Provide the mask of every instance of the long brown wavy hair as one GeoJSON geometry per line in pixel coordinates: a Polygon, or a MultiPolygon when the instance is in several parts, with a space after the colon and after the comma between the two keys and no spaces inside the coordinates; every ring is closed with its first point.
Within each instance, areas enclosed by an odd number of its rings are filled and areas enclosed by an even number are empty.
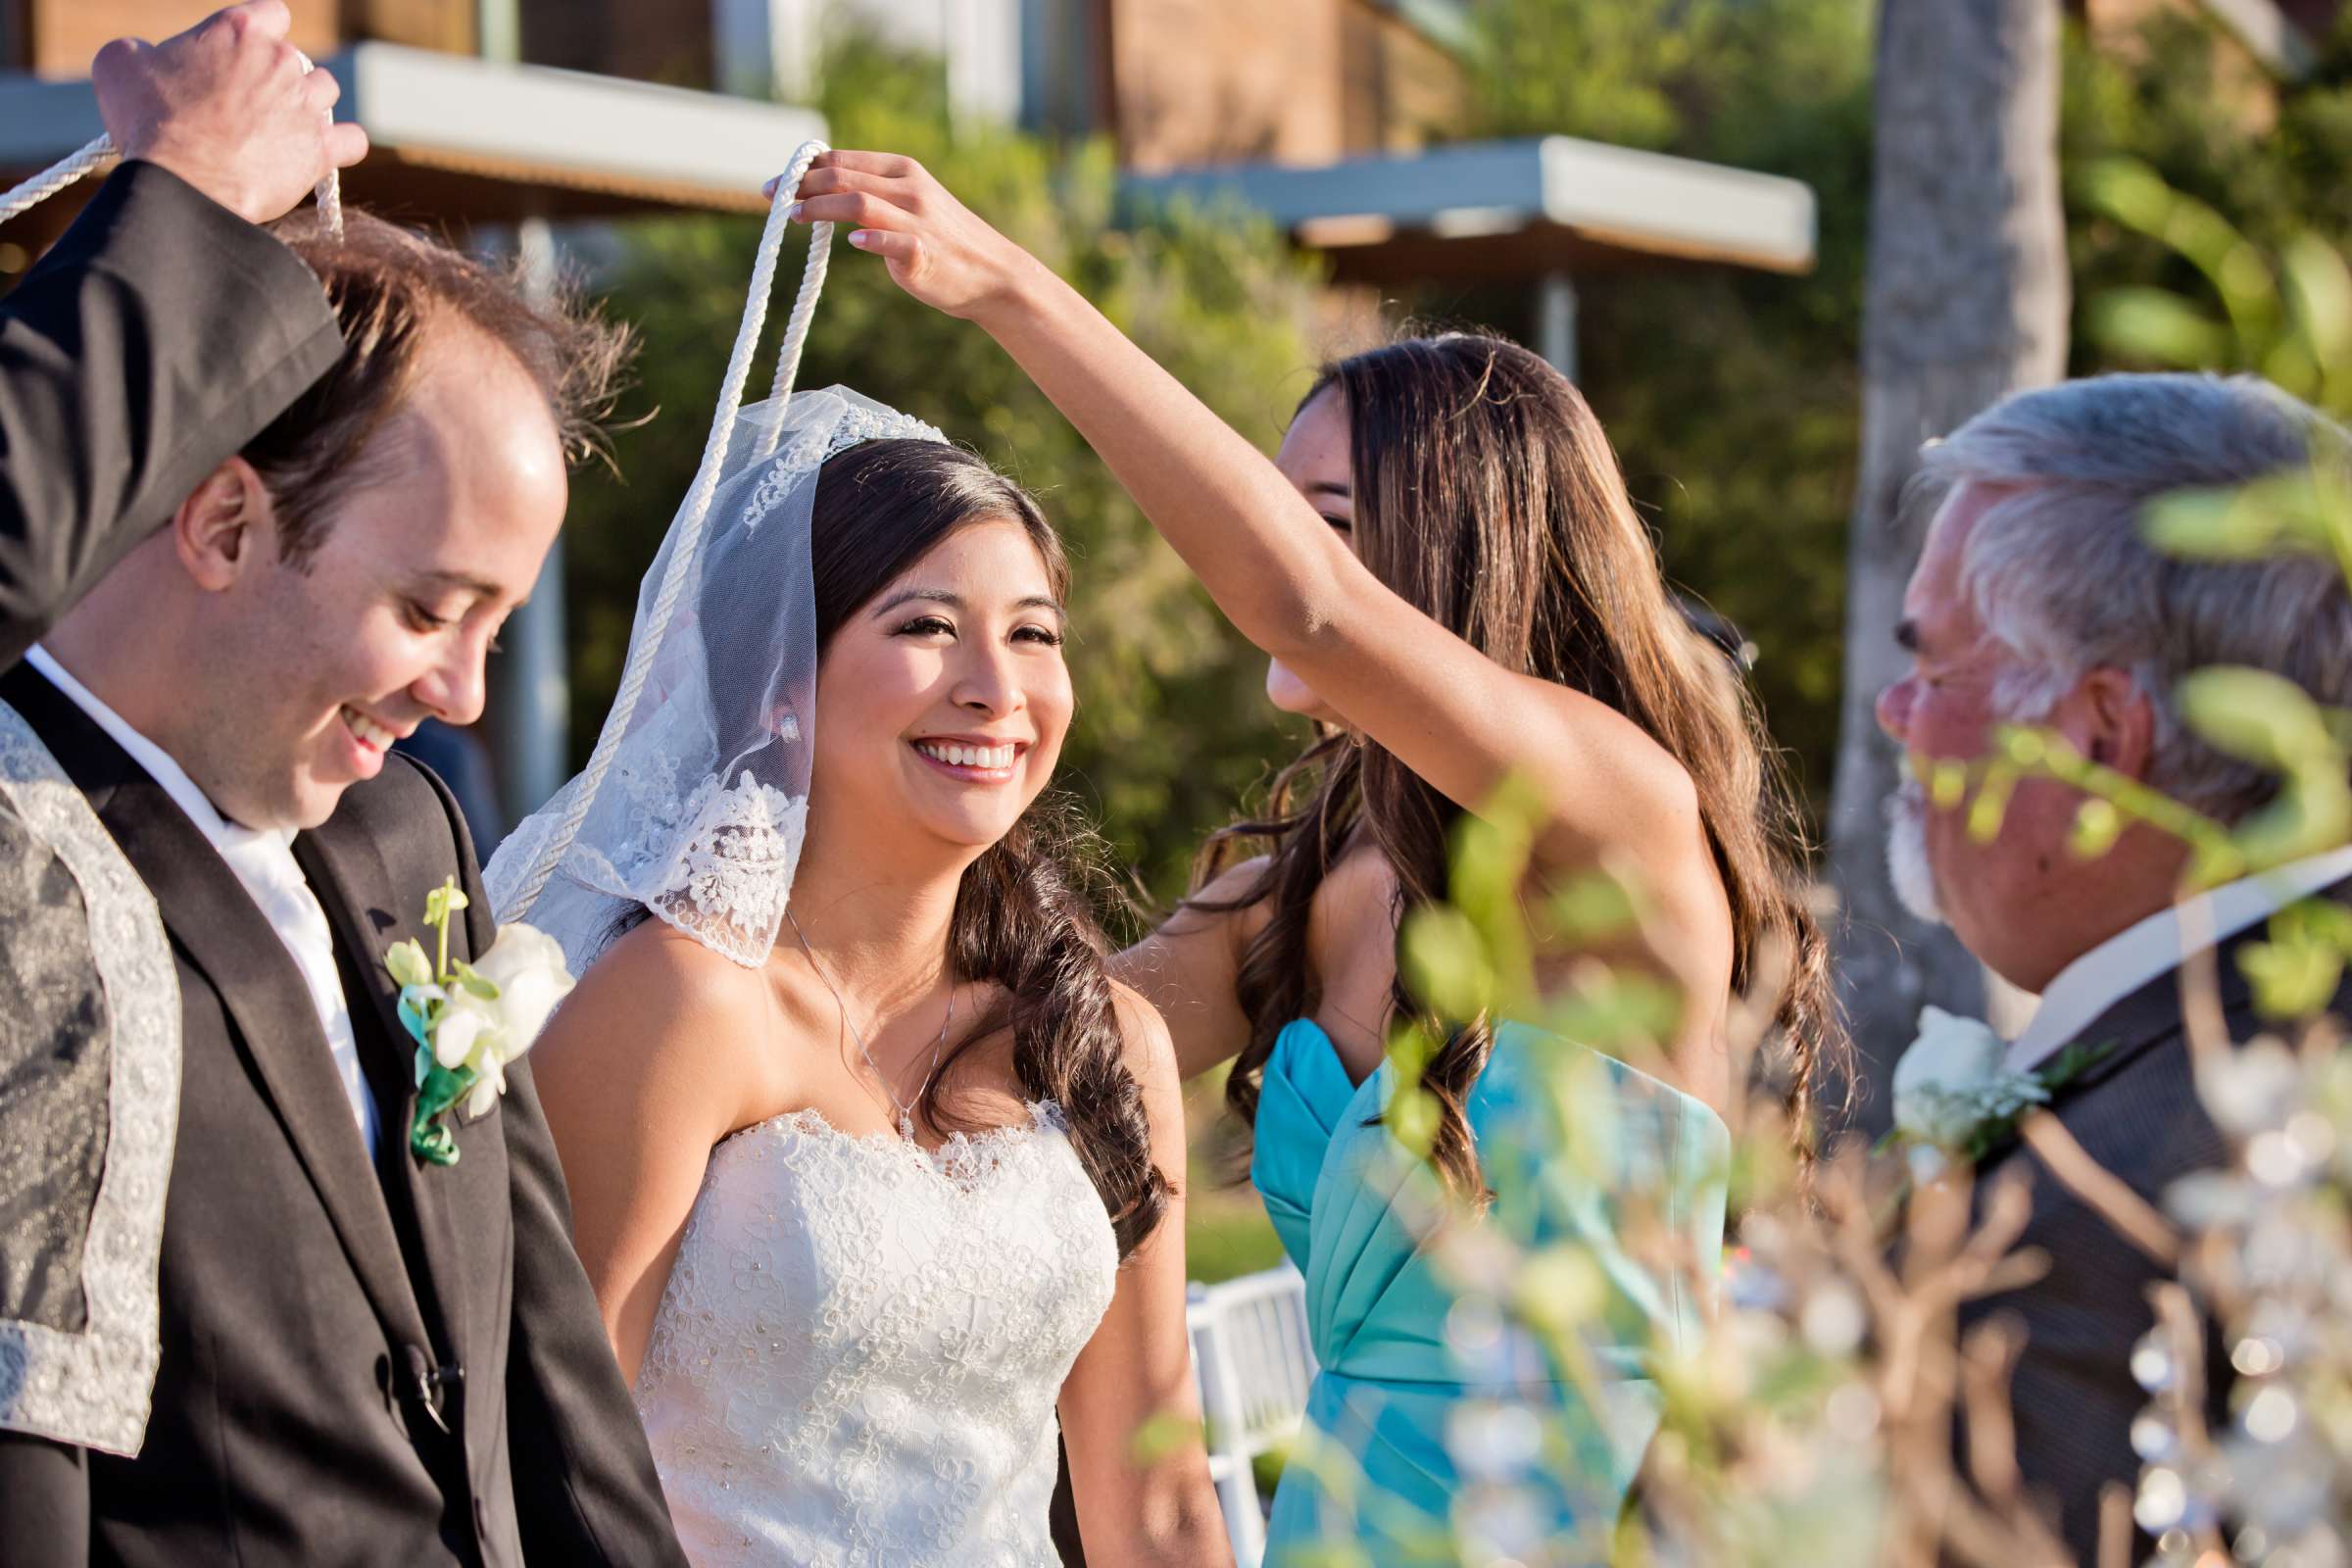
{"type": "MultiPolygon", "coordinates": [[[[949,958],[955,978],[998,984],[1006,1000],[963,1034],[929,1080],[920,1101],[923,1117],[937,1127],[960,1124],[940,1097],[955,1064],[975,1043],[1010,1028],[1013,1071],[1026,1099],[1054,1101],[1065,1117],[1070,1142],[1108,1212],[1123,1258],[1158,1226],[1173,1189],[1153,1160],[1141,1089],[1127,1064],[1102,935],[1083,883],[1087,841],[1082,817],[1066,799],[1049,790],[962,874],[950,924],[949,958]]],[[[1071,571],[1059,537],[1031,495],[974,454],[934,441],[885,440],[854,446],[825,463],[812,503],[810,547],[819,657],[840,627],[935,546],[966,526],[992,521],[1015,521],[1041,556],[1055,598],[1067,599],[1071,571]]]]}
{"type": "MultiPolygon", "coordinates": [[[[1336,389],[1349,417],[1354,546],[1382,583],[1505,668],[1573,687],[1626,713],[1682,764],[1695,785],[1703,823],[1734,917],[1734,989],[1777,982],[1773,1014],[1788,1058],[1787,1102],[1801,1148],[1808,1147],[1825,1061],[1846,1049],[1828,971],[1827,945],[1803,896],[1801,819],[1752,698],[1720,650],[1693,631],[1668,586],[1601,427],[1574,384],[1535,353],[1491,334],[1453,333],[1401,341],[1326,366],[1299,408],[1336,389]]],[[[1265,811],[1212,835],[1196,868],[1195,889],[1270,840],[1268,865],[1236,900],[1194,906],[1226,911],[1265,905],[1270,918],[1244,955],[1236,988],[1251,1031],[1226,1084],[1230,1108],[1252,1128],[1265,1065],[1283,1025],[1312,1012],[1318,996],[1307,955],[1308,911],[1320,882],[1360,832],[1379,849],[1398,880],[1396,918],[1447,897],[1449,832],[1461,810],[1379,745],[1331,729],[1275,778],[1265,811]]],[[[1490,1020],[1446,1024],[1424,1009],[1399,978],[1391,995],[1395,1017],[1423,1020],[1446,1042],[1421,1077],[1443,1111],[1431,1157],[1456,1192],[1484,1191],[1464,1104],[1494,1047],[1490,1020]]]]}

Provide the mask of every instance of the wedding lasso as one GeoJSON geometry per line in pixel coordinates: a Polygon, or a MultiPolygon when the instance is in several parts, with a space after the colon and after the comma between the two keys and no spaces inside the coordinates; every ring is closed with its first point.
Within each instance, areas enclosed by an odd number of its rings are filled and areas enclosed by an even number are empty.
{"type": "MultiPolygon", "coordinates": [[[[110,136],[102,134],[72,154],[0,196],[0,222],[15,218],[89,175],[110,170],[119,160],[119,152],[110,136]]],[[[329,233],[340,239],[344,230],[338,172],[330,168],[314,191],[321,219],[329,233]]],[[[299,57],[305,74],[317,68],[307,55],[299,57]]]]}
{"type": "MultiPolygon", "coordinates": [[[[518,885],[512,908],[501,911],[507,920],[525,920],[550,877],[574,842],[630,721],[649,675],[652,657],[699,560],[705,525],[742,405],[750,368],[764,324],[789,212],[808,170],[829,144],[813,139],[801,145],[776,182],[744,311],[696,479],[681,509],[680,541],[664,575],[649,619],[649,632],[634,646],[611,713],[567,810],[518,885]]],[[[784,332],[772,394],[773,416],[761,428],[754,461],[767,459],[780,438],[795,380],[827,270],[834,223],[820,221],[811,225],[810,250],[802,284],[784,332]]],[[[112,138],[103,135],[0,197],[0,222],[13,218],[119,160],[112,138]]],[[[337,238],[344,232],[338,175],[331,169],[315,191],[322,221],[337,238]]],[[[304,57],[305,73],[316,68],[304,57]]]]}
{"type": "MultiPolygon", "coordinates": [[[[505,921],[526,920],[543,889],[575,841],[629,724],[666,626],[687,583],[694,581],[706,524],[740,411],[752,360],[763,327],[789,212],[813,159],[830,148],[818,139],[803,143],[776,183],[741,319],[701,464],[680,513],[678,541],[648,618],[646,635],[635,639],[612,708],[564,816],[517,885],[511,906],[498,911],[505,921]]],[[[819,220],[811,225],[810,249],[802,284],[783,336],[771,398],[773,415],[762,423],[754,461],[770,457],[782,433],[795,379],[826,273],[834,223],[819,220]]]]}

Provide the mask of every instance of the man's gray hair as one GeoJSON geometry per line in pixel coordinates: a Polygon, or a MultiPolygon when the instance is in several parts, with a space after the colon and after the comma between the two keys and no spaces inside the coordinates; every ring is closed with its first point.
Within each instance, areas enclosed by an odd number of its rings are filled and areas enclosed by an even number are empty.
{"type": "Polygon", "coordinates": [[[2187,672],[2221,663],[2256,666],[2294,681],[2324,705],[2352,709],[2352,593],[2334,561],[2298,552],[2248,562],[2190,561],[2158,552],[2143,537],[2142,518],[2151,503],[2176,491],[2235,488],[2317,461],[2341,462],[2346,432],[2318,412],[2256,376],[2117,374],[2069,382],[2006,398],[1923,453],[1916,485],[1947,495],[1972,482],[2013,490],[1982,512],[1970,532],[1959,567],[1960,585],[1988,632],[2017,656],[1992,694],[1998,712],[2019,722],[2040,720],[2085,672],[2102,666],[2128,670],[2152,701],[2157,717],[2156,752],[2148,782],[2224,821],[2235,821],[2272,798],[2276,777],[2209,748],[2180,723],[2172,694],[2187,672]]]}

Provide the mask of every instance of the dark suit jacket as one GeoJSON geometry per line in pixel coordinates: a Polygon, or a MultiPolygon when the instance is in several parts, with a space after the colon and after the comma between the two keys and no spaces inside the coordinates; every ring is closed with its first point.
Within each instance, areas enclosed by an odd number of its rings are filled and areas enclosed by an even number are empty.
{"type": "MultiPolygon", "coordinates": [[[[2024,1146],[2012,1146],[1980,1171],[1981,1189],[2022,1172],[2032,1181],[2033,1216],[2020,1244],[2047,1253],[2049,1271],[2032,1286],[1967,1305],[1962,1314],[1963,1330],[1998,1312],[2015,1319],[2028,1335],[2011,1392],[2021,1474],[2056,1519],[2071,1549],[2083,1564],[2096,1561],[2099,1492],[2110,1481],[2135,1486],[2141,1462],[2130,1445],[2129,1428],[2149,1400],[2128,1369],[2132,1348],[2155,1323],[2147,1289],[2172,1277],[2065,1188],[2024,1146]]],[[[2159,1209],[2170,1185],[2188,1174],[2226,1164],[2231,1152],[2198,1099],[2180,1006],[2180,975],[2176,968],[2116,1003],[2080,1033],[2080,1041],[2113,1048],[2075,1083],[2059,1091],[2050,1110],[2091,1158],[2159,1209]]],[[[2261,924],[2224,944],[2216,972],[2231,1039],[2241,1042],[2260,1030],[2234,953],[2265,933],[2261,924]]],[[[2209,1341],[2207,1357],[2213,1412],[2222,1408],[2230,1369],[2209,1341]]],[[[2352,897],[2352,884],[2326,893],[2340,902],[2352,897]]],[[[2352,1004],[2349,990],[2335,999],[2339,1013],[2352,1004]]]]}
{"type": "Polygon", "coordinates": [[[424,894],[456,875],[472,901],[452,952],[482,953],[494,928],[462,818],[434,776],[398,756],[294,848],[333,928],[355,1030],[381,1117],[381,1149],[372,1168],[308,993],[287,951],[223,860],[158,784],[35,670],[24,664],[0,677],[0,696],[25,717],[85,795],[162,907],[182,993],[184,1073],[161,1260],[162,1361],[143,1449],[131,1460],[16,1438],[0,1445],[0,1551],[12,1563],[78,1559],[68,1498],[80,1497],[90,1561],[149,1568],[336,1564],[682,1564],[648,1449],[574,1253],[561,1170],[524,1063],[497,1110],[458,1130],[459,1163],[432,1167],[407,1152],[415,1059],[380,955],[395,940],[420,938],[424,894]],[[33,1556],[27,1531],[46,1520],[60,1529],[33,1556]]]}
{"type": "MultiPolygon", "coordinates": [[[[334,316],[318,282],[288,249],[159,168],[135,162],[119,169],[61,240],[0,304],[0,668],[6,668],[125,553],[162,523],[200,479],[258,433],[334,363],[342,347],[334,316]]],[[[20,818],[14,802],[0,800],[0,1101],[9,1128],[0,1154],[0,1319],[76,1335],[84,1328],[80,1251],[101,1174],[113,1038],[81,892],[56,848],[20,818]]]]}

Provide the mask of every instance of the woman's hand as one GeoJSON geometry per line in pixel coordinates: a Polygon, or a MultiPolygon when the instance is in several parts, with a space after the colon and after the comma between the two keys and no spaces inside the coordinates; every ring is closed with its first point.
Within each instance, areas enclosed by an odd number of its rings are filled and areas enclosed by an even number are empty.
{"type": "Polygon", "coordinates": [[[1025,274],[1039,267],[1031,257],[966,209],[915,161],[899,155],[839,150],[819,154],[802,182],[791,218],[802,222],[830,221],[850,227],[849,244],[884,259],[894,282],[914,298],[958,318],[977,319],[993,304],[1011,298],[1025,274]]]}

